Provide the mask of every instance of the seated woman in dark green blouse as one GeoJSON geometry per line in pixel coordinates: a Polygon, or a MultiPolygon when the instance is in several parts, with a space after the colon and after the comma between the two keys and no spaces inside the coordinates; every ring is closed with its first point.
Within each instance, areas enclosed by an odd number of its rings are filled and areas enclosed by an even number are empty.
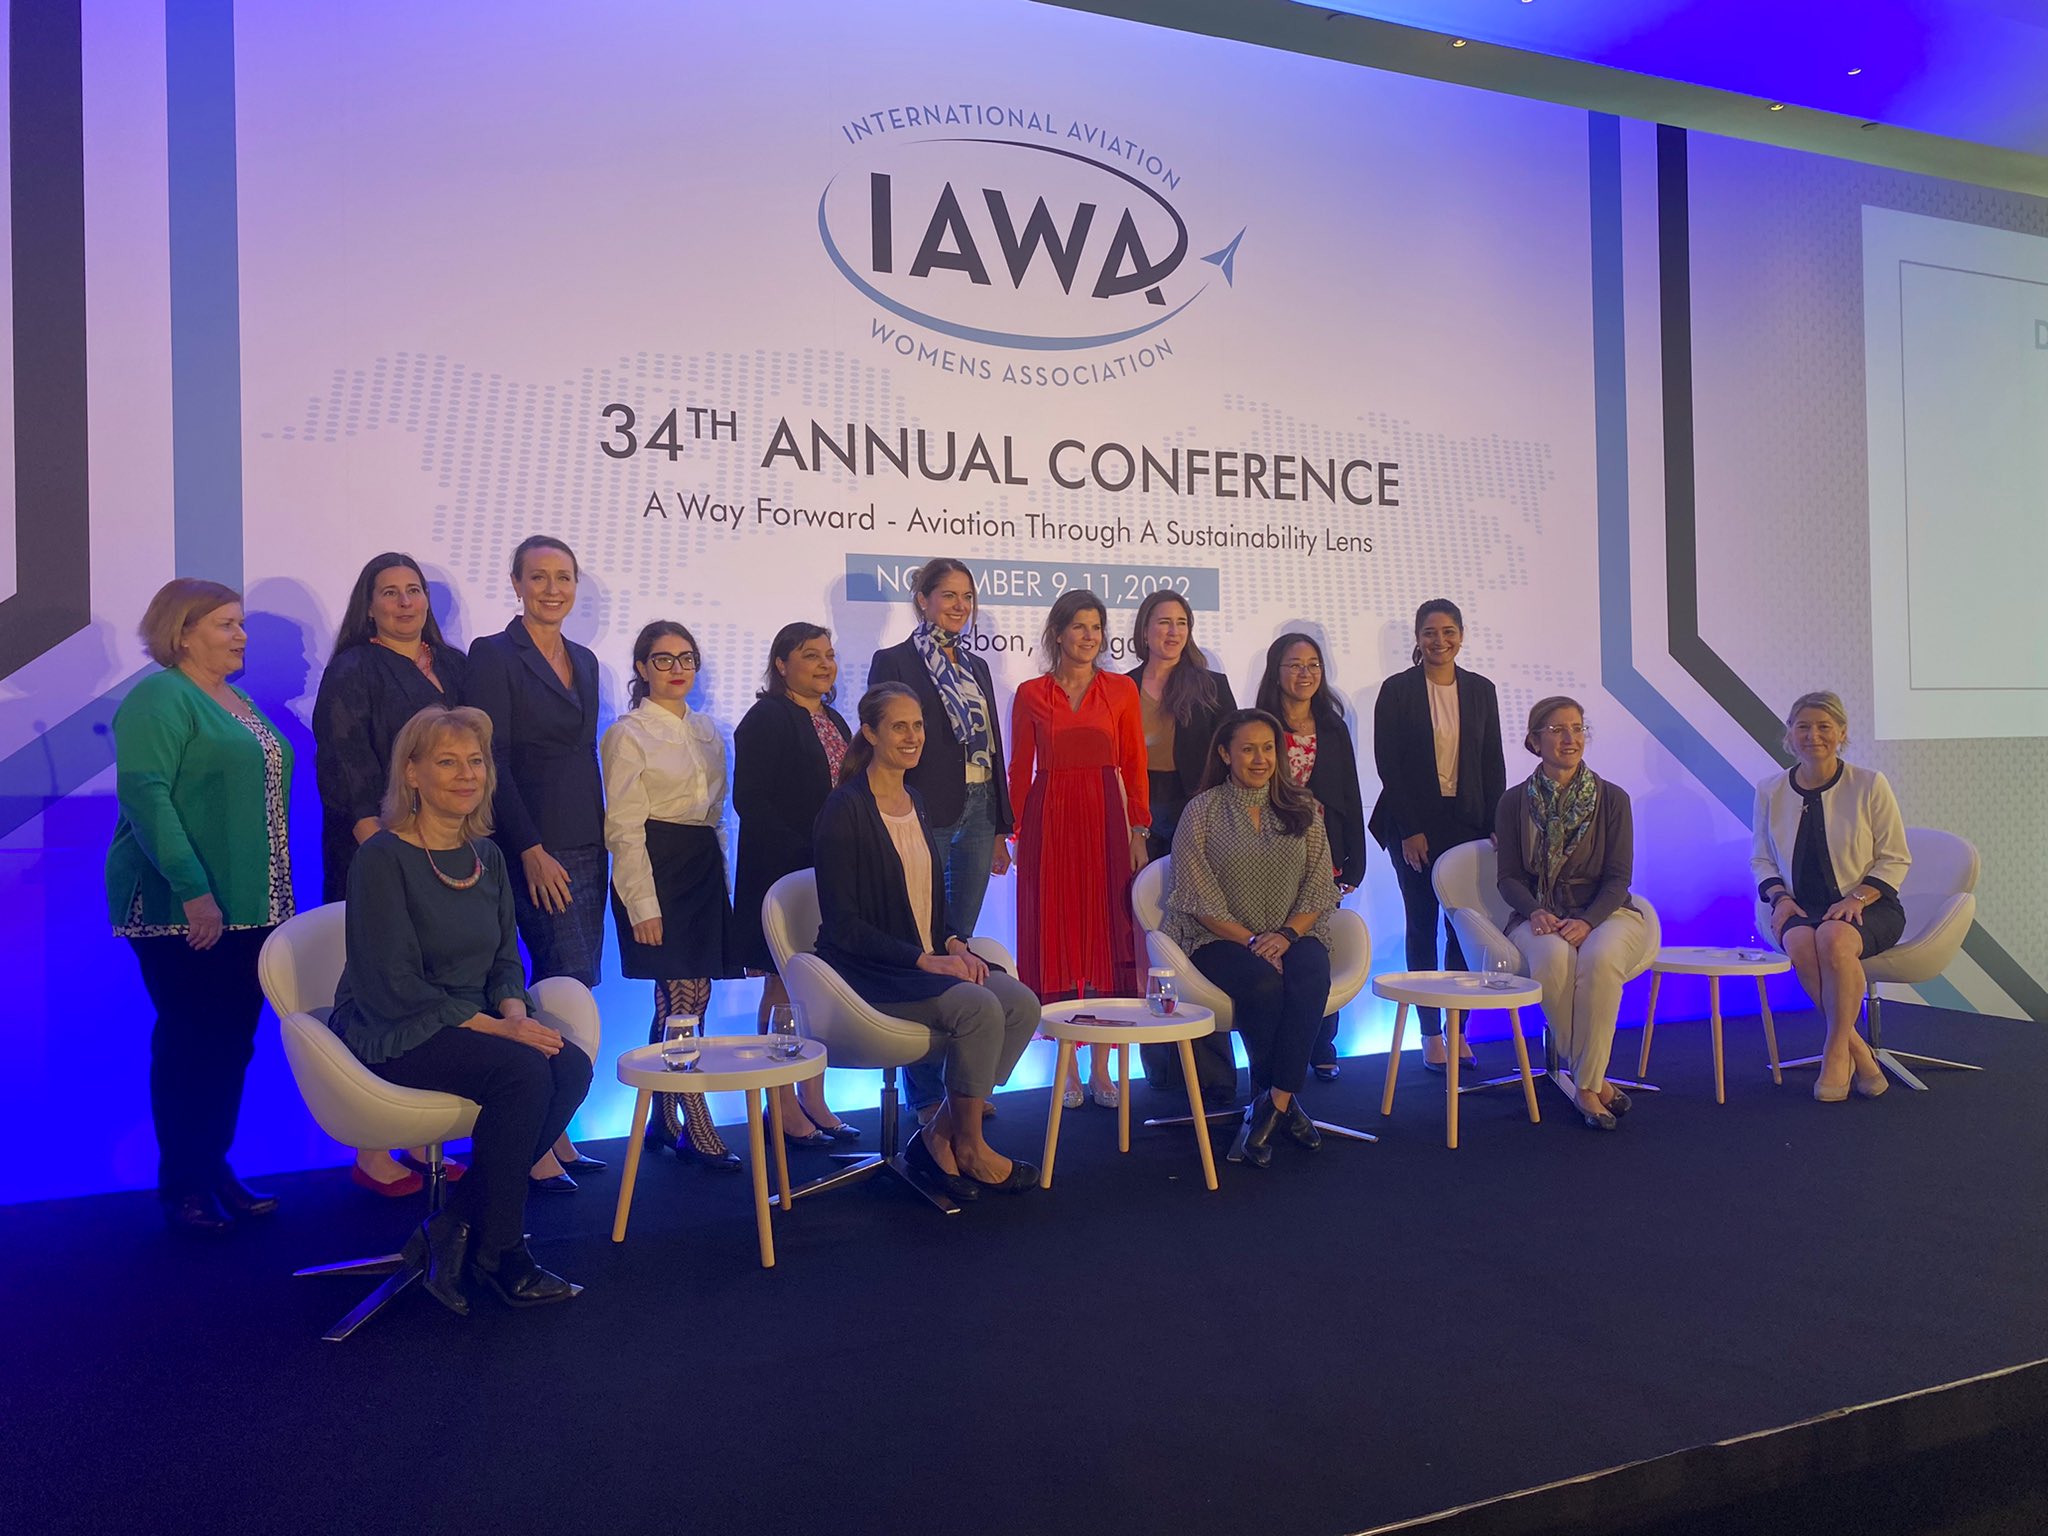
{"type": "Polygon", "coordinates": [[[408,1248],[427,1265],[426,1289],[453,1311],[467,1313],[464,1271],[512,1306],[568,1300],[575,1288],[534,1263],[523,1238],[528,1169],[565,1129],[592,1082],[591,1060],[531,1007],[517,946],[513,896],[502,854],[489,837],[493,784],[490,719],[477,709],[434,706],[421,710],[398,732],[380,830],[359,847],[348,876],[345,967],[329,1023],[376,1074],[402,1086],[454,1093],[479,1103],[469,1170],[442,1211],[425,1223],[408,1248]]]}

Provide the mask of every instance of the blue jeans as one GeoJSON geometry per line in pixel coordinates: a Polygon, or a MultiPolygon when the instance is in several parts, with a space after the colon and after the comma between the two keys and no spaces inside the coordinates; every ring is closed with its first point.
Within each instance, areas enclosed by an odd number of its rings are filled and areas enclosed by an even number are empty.
{"type": "MultiPolygon", "coordinates": [[[[985,899],[998,832],[994,820],[995,783],[993,779],[968,785],[960,819],[951,825],[931,829],[943,856],[948,918],[961,936],[973,935],[985,899]]],[[[935,1104],[943,1097],[942,1063],[921,1063],[905,1068],[906,1096],[914,1110],[935,1104]]]]}

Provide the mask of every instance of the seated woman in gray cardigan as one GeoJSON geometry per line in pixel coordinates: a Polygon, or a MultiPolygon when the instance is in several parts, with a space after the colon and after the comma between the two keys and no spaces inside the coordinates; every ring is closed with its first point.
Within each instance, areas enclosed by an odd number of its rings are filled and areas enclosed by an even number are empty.
{"type": "Polygon", "coordinates": [[[1541,699],[1531,711],[1524,747],[1541,760],[1537,772],[1501,797],[1496,814],[1499,891],[1514,912],[1507,931],[1543,990],[1546,1021],[1569,1065],[1579,1108],[1586,1125],[1610,1132],[1630,1107],[1629,1098],[1605,1079],[1624,978],[1638,960],[1647,937],[1642,918],[1630,900],[1633,846],[1631,806],[1626,792],[1596,776],[1583,762],[1587,731],[1581,704],[1566,696],[1541,699]]]}
{"type": "Polygon", "coordinates": [[[503,854],[490,837],[493,778],[490,718],[477,708],[429,705],[399,729],[380,830],[359,847],[349,869],[345,923],[346,961],[329,1024],[375,1075],[400,1086],[457,1094],[478,1104],[469,1169],[443,1209],[424,1223],[407,1245],[406,1257],[424,1266],[424,1288],[452,1312],[469,1312],[468,1281],[515,1307],[566,1301],[577,1289],[534,1262],[523,1235],[529,1166],[561,1136],[592,1082],[592,1063],[579,1047],[532,1006],[518,950],[513,889],[503,854]]]}
{"type": "Polygon", "coordinates": [[[1802,985],[1824,1012],[1828,1030],[1814,1097],[1825,1102],[1845,1101],[1852,1087],[1859,1096],[1874,1097],[1887,1090],[1887,1078],[1855,1026],[1867,984],[1862,962],[1899,942],[1906,919],[1898,893],[1910,864],[1903,819],[1885,775],[1839,758],[1849,734],[1843,701],[1833,692],[1813,692],[1796,699],[1786,719],[1786,746],[1798,759],[1789,772],[1775,772],[1756,785],[1752,861],[1760,901],[1769,907],[1772,936],[1791,960],[1802,985]]]}

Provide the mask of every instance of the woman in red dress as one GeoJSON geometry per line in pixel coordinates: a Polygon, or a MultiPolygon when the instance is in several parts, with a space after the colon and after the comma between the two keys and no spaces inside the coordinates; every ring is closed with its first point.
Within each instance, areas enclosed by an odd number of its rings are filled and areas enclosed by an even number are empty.
{"type": "MultiPolygon", "coordinates": [[[[1106,619],[1105,607],[1093,593],[1075,588],[1054,602],[1041,642],[1050,670],[1020,687],[1014,698],[1009,769],[1011,801],[1017,808],[1018,930],[1020,978],[1045,1001],[1075,996],[1083,987],[1097,994],[1131,996],[1138,990],[1134,923],[1129,898],[1132,875],[1144,865],[1150,820],[1146,752],[1137,687],[1125,676],[1098,670],[1106,619]]],[[[1091,1052],[1091,1091],[1097,1105],[1116,1107],[1119,1092],[1109,1072],[1110,1049],[1096,1046],[1091,1052]]],[[[1067,1107],[1078,1107],[1082,1094],[1077,1071],[1063,1091],[1067,1107]]]]}

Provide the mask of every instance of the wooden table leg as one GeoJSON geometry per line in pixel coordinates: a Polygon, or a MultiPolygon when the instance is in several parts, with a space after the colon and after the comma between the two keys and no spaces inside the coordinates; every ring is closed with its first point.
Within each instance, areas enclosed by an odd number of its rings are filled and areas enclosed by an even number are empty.
{"type": "Polygon", "coordinates": [[[770,1129],[774,1146],[774,1161],[781,1208],[785,1213],[792,1208],[793,1200],[789,1176],[784,1131],[784,1116],[778,1090],[767,1088],[760,1091],[769,1109],[770,1129]]]}
{"type": "Polygon", "coordinates": [[[626,1232],[629,1211],[640,1165],[644,1130],[649,1117],[652,1095],[649,1090],[642,1089],[637,1092],[636,1102],[616,1206],[612,1235],[614,1243],[622,1242],[626,1232]]]}
{"type": "Polygon", "coordinates": [[[762,1112],[759,1098],[751,1089],[745,1095],[748,1118],[749,1164],[753,1189],[760,1258],[763,1267],[773,1267],[775,1261],[768,1195],[768,1182],[762,1112]]]}
{"type": "Polygon", "coordinates": [[[1516,1058],[1524,1089],[1530,1123],[1540,1123],[1540,1115],[1531,1066],[1522,1029],[1519,1006],[1510,1009],[1512,1034],[1516,1058]]]}
{"type": "Polygon", "coordinates": [[[1447,1091],[1446,1124],[1447,1146],[1452,1150],[1458,1147],[1460,1061],[1462,1052],[1462,1010],[1446,1009],[1447,1091]]]}
{"type": "Polygon", "coordinates": [[[1382,1102],[1382,1117],[1390,1116],[1394,1099],[1408,1004],[1404,1001],[1398,1003],[1388,1062],[1382,1102]]]}
{"type": "Polygon", "coordinates": [[[1063,1107],[1063,1096],[1068,1075],[1076,1055],[1076,1044],[1069,1040],[1061,1040],[1058,1045],[1055,1075],[1053,1082],[1045,1142],[1041,1162],[1041,1189],[1049,1189],[1052,1182],[1056,1150],[1063,1107]]]}
{"type": "Polygon", "coordinates": [[[1130,1149],[1130,1120],[1129,1043],[1116,1046],[1119,1086],[1118,1131],[1120,1153],[1128,1153],[1130,1149]]]}
{"type": "Polygon", "coordinates": [[[1759,974],[1755,979],[1760,1004],[1761,1018],[1774,1084],[1782,1086],[1783,1080],[1773,1018],[1766,993],[1765,978],[1759,974]]]}
{"type": "Polygon", "coordinates": [[[1723,1053],[1723,1023],[1720,998],[1720,976],[1709,975],[1710,1026],[1717,1104],[1725,1104],[1724,1060],[1723,1053]]]}
{"type": "Polygon", "coordinates": [[[1638,1066],[1638,1077],[1647,1080],[1656,1008],[1662,975],[1661,971],[1653,969],[1651,973],[1652,978],[1647,1001],[1638,1066]]]}
{"type": "Polygon", "coordinates": [[[1212,1192],[1219,1188],[1212,1146],[1198,1082],[1198,1074],[1191,1040],[1183,1039],[1177,1043],[1205,1180],[1205,1187],[1212,1192]]]}

